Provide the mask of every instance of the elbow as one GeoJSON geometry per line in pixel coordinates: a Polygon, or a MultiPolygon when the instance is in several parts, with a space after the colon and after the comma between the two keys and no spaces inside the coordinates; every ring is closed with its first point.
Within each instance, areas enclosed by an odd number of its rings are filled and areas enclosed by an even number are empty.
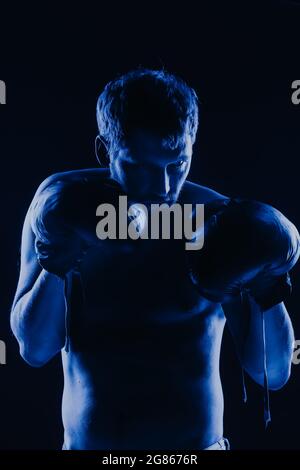
{"type": "MultiPolygon", "coordinates": [[[[283,388],[287,383],[290,377],[291,371],[291,365],[287,365],[287,366],[280,369],[268,369],[267,374],[268,384],[268,388],[273,391],[277,391],[283,388]]],[[[248,373],[255,382],[264,388],[264,373],[255,371],[247,370],[248,373]]]]}
{"type": "Polygon", "coordinates": [[[37,358],[35,358],[32,356],[27,355],[20,352],[20,354],[22,358],[26,363],[32,367],[37,368],[39,368],[43,366],[48,362],[46,361],[42,361],[37,358]]]}
{"type": "Polygon", "coordinates": [[[15,316],[11,315],[10,323],[11,329],[18,343],[20,355],[24,361],[28,364],[33,367],[40,367],[44,365],[47,361],[42,359],[41,352],[34,348],[29,346],[29,342],[24,339],[22,333],[21,335],[20,329],[18,324],[15,320],[15,316]]]}
{"type": "Polygon", "coordinates": [[[268,383],[270,390],[275,391],[277,391],[281,389],[286,385],[289,380],[291,372],[291,367],[289,366],[283,370],[279,371],[275,374],[276,373],[272,374],[270,372],[270,377],[268,377],[268,383]]]}
{"type": "Polygon", "coordinates": [[[18,343],[19,347],[19,351],[20,355],[25,362],[29,365],[36,368],[42,367],[46,364],[60,351],[62,346],[58,345],[58,340],[55,341],[53,345],[50,341],[51,346],[50,348],[48,343],[42,341],[38,334],[29,333],[24,329],[24,325],[20,327],[20,322],[16,321],[16,316],[12,314],[11,316],[10,323],[11,329],[18,343]],[[38,336],[38,339],[35,338],[38,336]]]}
{"type": "Polygon", "coordinates": [[[30,349],[26,344],[25,346],[24,342],[19,342],[19,347],[20,355],[25,362],[32,367],[38,368],[43,366],[52,358],[50,357],[46,357],[40,350],[36,350],[30,349]]]}

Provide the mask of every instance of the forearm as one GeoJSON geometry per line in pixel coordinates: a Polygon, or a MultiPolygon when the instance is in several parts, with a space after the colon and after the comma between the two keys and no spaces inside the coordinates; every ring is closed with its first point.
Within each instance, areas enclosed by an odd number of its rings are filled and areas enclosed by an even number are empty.
{"type": "Polygon", "coordinates": [[[242,353],[243,357],[243,365],[259,383],[263,384],[264,374],[264,346],[263,333],[262,314],[264,319],[265,339],[265,348],[267,371],[270,387],[275,389],[279,388],[285,384],[289,377],[293,350],[294,336],[292,324],[287,311],[283,302],[262,313],[256,303],[250,297],[250,308],[251,312],[249,320],[248,331],[246,336],[242,353]]]}
{"type": "Polygon", "coordinates": [[[43,270],[42,270],[34,285],[31,290],[22,296],[16,303],[11,313],[11,327],[14,334],[18,341],[20,348],[20,353],[25,360],[33,365],[40,365],[48,360],[54,355],[63,347],[65,335],[65,318],[64,281],[58,277],[43,270]]]}
{"type": "Polygon", "coordinates": [[[294,336],[293,329],[289,316],[283,303],[278,304],[270,309],[262,313],[259,307],[251,297],[246,294],[222,305],[229,328],[234,340],[240,361],[243,367],[256,382],[262,385],[264,384],[264,360],[266,356],[267,372],[270,388],[275,389],[281,388],[289,378],[293,349],[294,336]],[[264,346],[262,315],[264,319],[265,341],[264,346]]]}

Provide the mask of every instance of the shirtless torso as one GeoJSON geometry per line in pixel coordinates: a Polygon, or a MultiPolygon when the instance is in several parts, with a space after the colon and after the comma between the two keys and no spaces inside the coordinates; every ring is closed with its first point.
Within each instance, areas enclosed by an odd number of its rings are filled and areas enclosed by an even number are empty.
{"type": "MultiPolygon", "coordinates": [[[[177,245],[166,240],[121,241],[106,240],[103,250],[96,248],[89,251],[81,265],[84,298],[75,294],[70,317],[70,352],[62,351],[65,382],[63,400],[63,419],[65,431],[65,448],[72,449],[185,448],[200,449],[210,445],[222,437],[223,415],[223,401],[219,370],[220,347],[225,320],[221,306],[208,301],[199,295],[188,277],[184,254],[177,245]]],[[[182,201],[205,202],[220,195],[206,188],[186,182],[181,195],[182,201]]]]}

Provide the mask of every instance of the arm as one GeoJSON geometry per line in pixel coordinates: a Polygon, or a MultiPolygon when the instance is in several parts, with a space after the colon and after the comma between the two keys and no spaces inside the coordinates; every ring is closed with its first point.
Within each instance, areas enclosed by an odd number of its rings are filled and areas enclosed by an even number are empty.
{"type": "MultiPolygon", "coordinates": [[[[254,381],[263,386],[264,384],[264,368],[262,324],[261,312],[260,308],[252,298],[247,294],[243,294],[243,297],[238,297],[223,304],[223,310],[225,314],[231,334],[232,334],[242,366],[247,371],[254,381]]],[[[266,354],[267,362],[267,372],[270,389],[277,390],[284,386],[289,378],[290,374],[293,350],[294,336],[292,324],[283,301],[263,313],[265,321],[266,354]]]]}
{"type": "Polygon", "coordinates": [[[255,381],[262,385],[264,381],[264,354],[262,328],[265,323],[266,351],[266,366],[270,389],[280,389],[289,379],[293,347],[293,329],[286,309],[282,301],[291,293],[291,285],[288,273],[298,261],[300,254],[300,236],[295,226],[280,211],[264,203],[243,199],[234,199],[221,202],[221,206],[211,205],[213,215],[209,215],[205,222],[205,241],[203,249],[190,253],[189,264],[191,279],[203,296],[215,302],[221,303],[236,345],[242,365],[255,381]],[[246,300],[246,305],[241,303],[241,298],[246,300]],[[264,312],[262,318],[261,308],[264,312]]]}
{"type": "MultiPolygon", "coordinates": [[[[47,362],[56,354],[60,351],[64,344],[65,338],[65,312],[64,289],[64,281],[57,276],[48,272],[41,268],[37,260],[34,246],[35,236],[31,228],[30,219],[30,214],[31,208],[29,208],[23,227],[21,247],[21,263],[19,279],[17,288],[11,311],[11,328],[19,344],[20,349],[20,353],[24,360],[33,366],[41,366],[47,362]]],[[[39,189],[46,185],[44,184],[39,189]]]]}

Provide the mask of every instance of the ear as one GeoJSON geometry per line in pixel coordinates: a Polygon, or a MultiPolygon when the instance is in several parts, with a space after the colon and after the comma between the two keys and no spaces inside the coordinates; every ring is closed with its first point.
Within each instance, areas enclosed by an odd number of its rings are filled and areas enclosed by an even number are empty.
{"type": "Polygon", "coordinates": [[[110,162],[110,158],[109,158],[107,146],[105,142],[101,136],[97,134],[95,141],[95,152],[96,158],[101,167],[108,167],[110,162]]]}

